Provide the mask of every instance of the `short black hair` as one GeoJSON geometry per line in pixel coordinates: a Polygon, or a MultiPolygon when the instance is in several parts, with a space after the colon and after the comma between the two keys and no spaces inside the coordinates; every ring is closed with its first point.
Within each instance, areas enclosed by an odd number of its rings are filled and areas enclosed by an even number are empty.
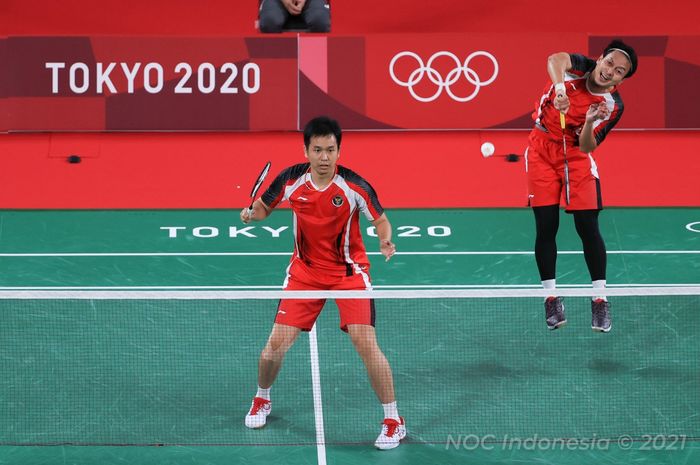
{"type": "Polygon", "coordinates": [[[315,118],[314,118],[307,123],[304,129],[304,146],[308,149],[312,137],[317,136],[323,136],[334,135],[337,143],[338,149],[340,149],[342,133],[339,123],[337,121],[326,116],[320,116],[315,118]]]}
{"type": "Polygon", "coordinates": [[[615,39],[607,45],[604,51],[603,55],[606,56],[613,51],[617,49],[624,52],[630,60],[631,66],[629,70],[625,76],[625,78],[629,78],[636,72],[638,60],[637,59],[637,55],[634,49],[629,45],[618,39],[615,39]]]}

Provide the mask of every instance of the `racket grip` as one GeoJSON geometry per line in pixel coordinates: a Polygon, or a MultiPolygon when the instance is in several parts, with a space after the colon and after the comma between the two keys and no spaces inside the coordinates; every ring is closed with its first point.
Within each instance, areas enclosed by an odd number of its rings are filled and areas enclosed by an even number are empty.
{"type": "Polygon", "coordinates": [[[560,112],[560,124],[562,129],[565,129],[566,125],[566,120],[564,112],[560,112]]]}

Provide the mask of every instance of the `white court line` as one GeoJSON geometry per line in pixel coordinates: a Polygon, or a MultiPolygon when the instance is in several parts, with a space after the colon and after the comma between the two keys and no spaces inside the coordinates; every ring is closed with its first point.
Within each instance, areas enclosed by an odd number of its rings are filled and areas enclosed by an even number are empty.
{"type": "MultiPolygon", "coordinates": [[[[164,286],[10,286],[0,287],[0,291],[66,290],[64,291],[75,290],[79,291],[86,290],[193,290],[267,290],[278,291],[283,289],[280,285],[222,286],[169,286],[164,286]]],[[[372,285],[376,289],[392,289],[399,290],[426,289],[430,290],[441,289],[540,289],[540,284],[484,285],[468,284],[456,284],[452,285],[440,284],[426,285],[372,285]]],[[[608,283],[607,288],[623,288],[672,287],[699,287],[700,283],[635,283],[613,284],[608,283]]],[[[558,284],[558,288],[564,289],[589,288],[592,284],[558,284]]]]}
{"type": "MultiPolygon", "coordinates": [[[[0,257],[147,257],[170,256],[291,256],[292,252],[155,252],[93,253],[87,252],[85,253],[0,253],[0,257]]],[[[534,251],[407,251],[394,253],[397,255],[509,255],[534,255],[534,251]]],[[[700,250],[608,250],[606,254],[700,254],[700,250]]],[[[557,251],[563,255],[583,255],[582,251],[565,251],[557,251]]],[[[367,255],[381,255],[381,252],[367,252],[367,255]]]]}
{"type": "Polygon", "coordinates": [[[309,333],[309,341],[312,387],[316,435],[318,465],[326,465],[325,435],[321,391],[320,369],[317,340],[316,322],[309,333]]]}

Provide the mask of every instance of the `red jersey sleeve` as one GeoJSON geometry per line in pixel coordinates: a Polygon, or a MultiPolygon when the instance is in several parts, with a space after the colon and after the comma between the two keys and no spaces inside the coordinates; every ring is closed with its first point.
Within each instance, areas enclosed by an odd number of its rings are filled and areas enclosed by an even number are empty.
{"type": "Polygon", "coordinates": [[[286,200],[286,187],[292,185],[302,176],[308,171],[310,165],[307,163],[303,164],[298,164],[287,168],[278,174],[266,191],[262,194],[261,199],[268,207],[275,208],[281,201],[286,200]]]}
{"type": "Polygon", "coordinates": [[[581,77],[595,68],[596,64],[595,60],[592,59],[580,54],[569,54],[570,59],[572,64],[572,68],[566,73],[581,77]]]}
{"type": "Polygon", "coordinates": [[[338,166],[338,173],[357,196],[357,199],[359,208],[369,221],[373,221],[380,217],[385,212],[380,203],[376,192],[372,186],[366,180],[356,173],[344,167],[338,166]]]}

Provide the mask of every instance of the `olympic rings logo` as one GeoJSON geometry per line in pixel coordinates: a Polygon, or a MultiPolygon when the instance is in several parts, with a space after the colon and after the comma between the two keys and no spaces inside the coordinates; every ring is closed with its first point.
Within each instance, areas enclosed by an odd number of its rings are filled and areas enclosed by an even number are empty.
{"type": "Polygon", "coordinates": [[[481,88],[490,84],[496,79],[499,69],[497,60],[491,53],[484,51],[477,51],[470,54],[462,64],[456,55],[450,52],[442,51],[434,53],[425,64],[420,56],[413,52],[403,51],[394,56],[390,63],[389,68],[390,75],[394,82],[400,86],[407,87],[412,97],[423,103],[435,101],[444,90],[455,102],[467,102],[475,98],[481,88]],[[494,69],[493,73],[489,79],[482,81],[476,72],[469,67],[470,61],[479,55],[491,60],[494,69]],[[405,81],[397,78],[394,68],[397,61],[404,57],[414,58],[419,67],[413,71],[405,81]],[[423,80],[426,75],[430,81],[438,87],[433,95],[426,97],[421,96],[416,93],[414,86],[423,80]],[[454,61],[455,67],[444,77],[432,67],[434,61],[441,57],[447,57],[454,61]],[[451,88],[463,75],[474,88],[473,92],[465,97],[457,96],[451,88]]]}

